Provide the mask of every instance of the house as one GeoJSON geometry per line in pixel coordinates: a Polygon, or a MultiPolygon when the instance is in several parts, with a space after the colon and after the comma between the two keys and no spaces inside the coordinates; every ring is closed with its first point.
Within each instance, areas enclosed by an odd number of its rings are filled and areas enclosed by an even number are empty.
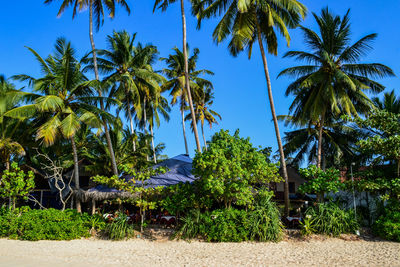
{"type": "MultiPolygon", "coordinates": [[[[299,186],[306,182],[306,180],[302,178],[297,169],[289,165],[288,167],[287,165],[287,169],[289,184],[289,197],[292,198],[297,198],[296,193],[297,195],[298,191],[299,186]]],[[[280,182],[282,183],[273,183],[271,184],[271,188],[275,193],[275,197],[278,199],[284,199],[284,182],[280,182]]],[[[282,169],[280,169],[280,175],[283,176],[282,171],[282,169]]]]}

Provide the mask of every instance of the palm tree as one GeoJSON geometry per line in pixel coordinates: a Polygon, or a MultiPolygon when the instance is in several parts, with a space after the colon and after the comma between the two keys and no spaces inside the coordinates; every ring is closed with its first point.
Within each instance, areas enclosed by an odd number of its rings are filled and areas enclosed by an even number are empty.
{"type": "MultiPolygon", "coordinates": [[[[65,10],[69,7],[73,7],[73,18],[75,18],[77,12],[85,10],[89,7],[89,34],[93,57],[93,61],[95,76],[96,80],[100,80],[98,68],[97,63],[97,59],[96,50],[93,33],[93,24],[94,20],[93,16],[95,17],[96,29],[98,31],[100,27],[104,22],[104,10],[106,9],[107,13],[110,18],[115,18],[115,10],[116,4],[120,5],[130,14],[130,9],[128,5],[125,0],[45,0],[44,4],[49,4],[55,1],[59,1],[62,2],[57,16],[61,16],[65,10]]],[[[109,151],[113,168],[114,175],[118,175],[118,171],[114,153],[109,132],[108,126],[105,120],[103,120],[103,125],[106,136],[109,151]]],[[[100,106],[102,111],[105,112],[104,102],[101,98],[100,100],[100,106]]],[[[102,96],[101,90],[97,90],[100,97],[102,96]]]]}
{"type": "Polygon", "coordinates": [[[343,114],[356,115],[369,111],[371,107],[371,102],[364,92],[368,90],[374,93],[382,91],[384,87],[372,79],[395,75],[392,70],[386,66],[378,63],[359,63],[360,59],[371,49],[371,42],[376,38],[377,34],[370,34],[363,37],[350,46],[350,34],[349,11],[341,18],[332,14],[327,8],[323,8],[320,16],[313,14],[319,28],[320,35],[308,28],[300,27],[304,35],[304,41],[311,51],[289,51],[283,57],[293,57],[298,60],[306,61],[307,65],[297,66],[283,70],[279,75],[295,77],[295,81],[289,85],[285,95],[294,94],[295,98],[290,108],[290,112],[293,112],[293,116],[299,120],[310,120],[316,123],[319,130],[317,166],[321,167],[324,124],[328,113],[332,112],[336,116],[343,114]]]}
{"type": "MultiPolygon", "coordinates": [[[[322,155],[322,168],[325,169],[327,165],[330,167],[340,167],[347,164],[345,162],[352,162],[356,155],[356,144],[362,133],[344,122],[329,115],[326,120],[322,135],[324,148],[322,155]]],[[[318,124],[310,122],[307,124],[299,125],[297,119],[291,116],[279,116],[278,119],[283,120],[288,124],[300,126],[300,128],[289,132],[285,132],[284,143],[284,150],[285,154],[288,158],[288,162],[292,165],[296,166],[300,166],[306,161],[308,164],[316,162],[318,153],[318,144],[319,131],[318,124]]]]}
{"type": "MultiPolygon", "coordinates": [[[[119,127],[114,127],[110,132],[111,138],[115,152],[117,163],[125,165],[129,167],[138,169],[149,166],[148,156],[154,154],[149,144],[151,136],[137,131],[137,142],[136,151],[132,151],[132,138],[136,138],[136,133],[134,137],[128,128],[123,129],[119,127]]],[[[108,151],[106,145],[104,133],[99,135],[94,134],[93,132],[89,132],[82,140],[80,152],[86,151],[82,156],[89,160],[92,163],[85,167],[90,173],[108,176],[112,175],[112,169],[110,159],[107,155],[108,151]]],[[[161,154],[162,150],[166,147],[161,143],[155,146],[157,159],[164,158],[166,157],[161,154]]]]}
{"type": "Polygon", "coordinates": [[[377,97],[373,97],[372,100],[373,104],[378,108],[382,110],[386,110],[391,113],[400,114],[400,98],[395,95],[394,91],[393,89],[390,93],[386,92],[384,95],[382,100],[377,97]]]}
{"type": "MultiPolygon", "coordinates": [[[[196,121],[196,117],[193,103],[192,98],[190,86],[189,69],[188,59],[187,44],[186,20],[184,5],[184,0],[180,0],[181,12],[182,21],[183,43],[184,70],[186,92],[188,100],[190,111],[192,117],[192,121],[194,122],[196,121]]],[[[156,8],[160,8],[164,13],[170,4],[177,2],[177,0],[155,0],[153,11],[154,12],[156,8]]],[[[195,137],[196,144],[198,152],[202,153],[201,152],[201,148],[200,141],[198,134],[197,125],[193,124],[193,129],[195,137]]]]}
{"type": "MultiPolygon", "coordinates": [[[[167,64],[167,68],[163,69],[163,72],[169,80],[162,87],[163,91],[170,91],[170,95],[172,96],[171,104],[173,105],[177,104],[179,98],[183,133],[186,154],[189,154],[189,151],[186,136],[185,121],[185,117],[184,113],[187,108],[188,98],[185,88],[185,82],[184,53],[177,48],[174,48],[175,53],[168,56],[168,58],[160,58],[167,64]]],[[[199,98],[201,93],[200,83],[205,85],[212,86],[211,82],[199,76],[204,74],[213,75],[215,74],[208,69],[196,70],[200,50],[196,47],[193,51],[193,55],[188,58],[188,67],[190,87],[193,98],[199,98]]],[[[186,51],[190,51],[188,47],[186,51]]]]}
{"type": "MultiPolygon", "coordinates": [[[[139,112],[142,108],[143,102],[140,97],[141,91],[144,87],[148,90],[147,94],[155,94],[161,90],[159,85],[165,80],[162,76],[153,70],[152,65],[156,62],[158,52],[156,47],[151,45],[143,45],[139,43],[136,47],[134,44],[136,33],[132,36],[124,30],[120,32],[114,32],[113,35],[107,37],[107,43],[109,48],[106,50],[98,50],[98,68],[103,74],[108,75],[103,79],[107,82],[114,85],[110,93],[110,97],[114,97],[118,99],[123,103],[124,114],[129,118],[131,134],[134,135],[133,112],[139,112]]],[[[94,60],[88,57],[85,62],[91,63],[94,60]]],[[[93,64],[89,64],[86,69],[94,69],[93,64]]],[[[136,150],[135,140],[133,140],[133,149],[136,150]]]]}
{"type": "Polygon", "coordinates": [[[306,7],[297,0],[251,0],[247,1],[239,0],[195,0],[194,11],[198,18],[198,27],[200,27],[201,23],[204,18],[216,17],[223,14],[221,21],[218,23],[213,33],[213,38],[217,43],[221,43],[230,36],[231,37],[228,47],[230,52],[233,56],[237,56],[241,52],[247,48],[249,59],[251,56],[253,44],[258,41],[263,63],[267,86],[270,107],[274,123],[275,131],[279,149],[281,165],[285,182],[285,214],[287,215],[289,211],[289,189],[285,158],[273,99],[272,89],[266,55],[264,47],[264,42],[267,46],[268,53],[276,55],[278,46],[276,30],[285,37],[288,46],[290,43],[290,36],[288,32],[288,28],[295,28],[306,14],[306,7]]]}
{"type": "Polygon", "coordinates": [[[16,156],[20,155],[21,156],[25,155],[25,151],[22,145],[20,144],[18,136],[19,133],[18,130],[21,126],[21,121],[9,118],[4,119],[4,113],[14,108],[25,98],[30,95],[23,92],[19,90],[16,90],[14,85],[8,82],[4,76],[0,75],[0,142],[0,156],[1,162],[5,164],[5,168],[9,171],[11,158],[15,155],[16,156]]]}
{"type": "MultiPolygon", "coordinates": [[[[220,114],[210,108],[213,103],[214,96],[213,95],[213,87],[210,87],[207,83],[207,85],[201,84],[202,92],[200,99],[195,99],[195,103],[196,117],[199,122],[200,120],[202,135],[204,144],[204,148],[207,152],[207,144],[204,133],[204,125],[206,120],[209,125],[210,129],[212,128],[212,124],[218,124],[217,118],[222,119],[220,114]]],[[[192,119],[188,116],[186,116],[186,120],[192,119]]]]}
{"type": "MultiPolygon", "coordinates": [[[[101,123],[98,118],[99,115],[104,116],[103,112],[90,104],[94,100],[98,100],[98,97],[92,97],[93,92],[89,86],[97,83],[97,81],[89,81],[83,74],[81,70],[81,65],[75,56],[75,51],[65,39],[61,38],[56,40],[55,49],[55,53],[44,59],[33,49],[28,48],[35,56],[44,74],[42,78],[35,78],[28,75],[20,75],[14,76],[15,79],[28,82],[38,94],[34,97],[33,103],[17,107],[5,113],[5,116],[21,119],[35,118],[40,125],[36,132],[36,140],[41,140],[46,146],[50,146],[54,144],[57,138],[61,136],[70,141],[73,153],[75,186],[77,191],[79,188],[79,175],[78,154],[74,137],[83,122],[94,127],[100,127],[101,123]]],[[[77,200],[76,205],[78,212],[81,212],[80,200],[77,200]]]]}
{"type": "Polygon", "coordinates": [[[139,113],[137,115],[138,124],[140,128],[144,129],[148,126],[150,130],[153,155],[152,154],[154,163],[157,163],[156,148],[154,144],[154,133],[153,129],[160,126],[160,115],[165,119],[163,120],[169,121],[170,117],[169,116],[170,108],[167,99],[160,95],[159,95],[154,98],[147,101],[146,110],[142,109],[144,110],[146,115],[145,116],[139,113]]]}

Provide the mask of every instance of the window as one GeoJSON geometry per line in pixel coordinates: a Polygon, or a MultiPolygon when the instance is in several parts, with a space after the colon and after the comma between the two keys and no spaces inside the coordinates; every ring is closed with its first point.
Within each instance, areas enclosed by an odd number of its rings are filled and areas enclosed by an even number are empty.
{"type": "Polygon", "coordinates": [[[295,182],[289,182],[289,193],[296,193],[295,190],[295,182]]]}

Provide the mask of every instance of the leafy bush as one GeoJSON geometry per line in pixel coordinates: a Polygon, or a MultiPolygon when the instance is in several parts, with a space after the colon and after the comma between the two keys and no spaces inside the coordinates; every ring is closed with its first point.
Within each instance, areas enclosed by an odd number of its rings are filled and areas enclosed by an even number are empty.
{"type": "Polygon", "coordinates": [[[182,214],[189,210],[202,209],[209,209],[213,206],[214,202],[211,196],[205,191],[203,187],[204,183],[200,179],[190,183],[180,183],[164,188],[162,200],[160,202],[162,208],[166,210],[171,214],[175,215],[179,218],[181,213],[182,214]]]}
{"type": "Polygon", "coordinates": [[[201,210],[193,210],[182,218],[180,229],[176,232],[175,237],[179,237],[184,239],[203,238],[208,241],[219,242],[238,242],[250,240],[267,241],[277,241],[281,238],[282,232],[282,225],[279,216],[279,211],[275,203],[271,201],[271,193],[264,191],[260,191],[254,202],[254,210],[242,210],[231,208],[213,210],[215,211],[201,213],[201,210]]]}
{"type": "Polygon", "coordinates": [[[32,171],[26,173],[22,170],[20,168],[16,162],[12,162],[10,170],[5,170],[0,177],[0,197],[5,198],[10,198],[11,208],[15,209],[16,201],[20,197],[27,199],[29,192],[33,189],[35,185],[34,180],[34,175],[32,171]]]}
{"type": "Polygon", "coordinates": [[[254,206],[254,210],[250,211],[248,217],[248,226],[250,234],[250,240],[267,241],[277,241],[281,238],[283,226],[281,222],[279,210],[275,202],[271,201],[271,199],[273,196],[272,192],[264,190],[260,190],[257,195],[254,206]]]}
{"type": "Polygon", "coordinates": [[[206,231],[205,227],[207,227],[205,222],[207,217],[206,214],[201,213],[201,211],[197,209],[193,210],[191,210],[185,215],[187,216],[182,217],[181,220],[180,228],[175,232],[173,236],[174,238],[191,239],[201,237],[206,231]]]}
{"type": "Polygon", "coordinates": [[[73,210],[68,210],[62,211],[54,209],[41,210],[19,209],[12,211],[8,211],[3,208],[0,212],[0,236],[14,239],[29,240],[33,241],[42,240],[71,240],[90,236],[90,230],[93,226],[98,228],[99,224],[93,224],[92,217],[86,214],[80,214],[73,210]]]}
{"type": "Polygon", "coordinates": [[[239,136],[239,131],[237,130],[234,135],[230,135],[228,131],[221,130],[220,132],[214,134],[209,145],[207,150],[196,154],[193,160],[193,171],[196,176],[201,177],[198,181],[202,183],[203,192],[216,202],[219,207],[229,208],[233,205],[238,206],[249,206],[254,200],[253,189],[255,185],[264,184],[271,182],[281,182],[277,165],[269,162],[266,156],[251,144],[250,140],[239,136]]]}
{"type": "Polygon", "coordinates": [[[400,242],[400,209],[396,207],[395,208],[391,207],[387,207],[385,210],[384,215],[383,215],[376,220],[372,227],[375,234],[385,239],[400,242]]]}
{"type": "Polygon", "coordinates": [[[344,210],[334,203],[320,203],[315,207],[311,207],[305,211],[305,217],[302,232],[304,234],[312,234],[310,233],[324,234],[334,236],[338,236],[345,233],[354,233],[359,227],[358,223],[354,216],[354,211],[350,210],[344,210]]]}
{"type": "Polygon", "coordinates": [[[247,225],[247,212],[244,210],[239,210],[231,208],[226,209],[222,209],[213,211],[206,219],[207,227],[207,232],[203,233],[204,237],[209,241],[224,242],[238,242],[250,240],[249,239],[250,234],[247,225]]]}
{"type": "Polygon", "coordinates": [[[128,218],[126,214],[120,213],[111,223],[107,224],[105,228],[105,232],[108,236],[110,239],[117,240],[122,240],[122,239],[131,237],[134,233],[134,229],[133,225],[128,223],[128,218]]]}
{"type": "Polygon", "coordinates": [[[326,169],[328,170],[323,170],[314,165],[310,165],[310,166],[306,168],[300,169],[300,174],[307,182],[303,184],[299,187],[299,192],[304,193],[316,193],[318,197],[318,202],[323,202],[324,194],[330,192],[335,193],[344,188],[345,185],[340,181],[340,171],[336,169],[332,168],[326,169]]]}

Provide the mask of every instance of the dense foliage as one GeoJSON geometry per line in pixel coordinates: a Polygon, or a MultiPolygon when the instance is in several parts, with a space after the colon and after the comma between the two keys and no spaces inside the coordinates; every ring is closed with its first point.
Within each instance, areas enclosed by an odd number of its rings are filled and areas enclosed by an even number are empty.
{"type": "Polygon", "coordinates": [[[306,168],[300,169],[300,173],[307,182],[303,184],[299,187],[299,191],[303,193],[316,193],[319,197],[318,201],[323,201],[324,194],[329,192],[336,193],[340,190],[344,188],[344,184],[340,180],[340,171],[336,169],[332,168],[326,169],[328,170],[323,170],[319,168],[314,165],[310,165],[310,166],[306,168]]]}
{"type": "Polygon", "coordinates": [[[34,175],[32,171],[28,171],[26,174],[23,170],[22,171],[16,162],[12,162],[10,170],[5,170],[0,178],[0,197],[5,198],[9,198],[11,203],[10,202],[11,206],[14,210],[16,204],[16,200],[21,197],[27,199],[28,195],[35,185],[34,180],[34,175]]]}
{"type": "Polygon", "coordinates": [[[303,234],[310,234],[312,233],[329,235],[334,236],[339,236],[340,234],[351,233],[355,233],[355,231],[359,229],[358,223],[354,215],[354,211],[341,209],[337,204],[333,203],[320,203],[316,205],[318,206],[308,208],[305,213],[305,216],[302,230],[303,234]]]}
{"type": "MultiPolygon", "coordinates": [[[[93,181],[131,194],[127,200],[141,214],[141,232],[145,224],[146,212],[159,208],[178,217],[178,236],[187,239],[199,237],[215,242],[256,240],[260,241],[279,240],[282,230],[280,215],[269,191],[264,189],[269,183],[282,181],[278,173],[280,167],[284,181],[285,216],[289,214],[289,180],[286,169],[286,161],[298,166],[305,157],[315,164],[299,171],[307,182],[300,187],[301,193],[316,193],[320,204],[307,210],[303,225],[303,234],[318,233],[334,235],[353,232],[359,227],[351,212],[343,210],[333,203],[324,204],[324,194],[346,189],[371,193],[383,207],[386,200],[399,201],[400,194],[400,100],[392,93],[381,102],[377,99],[370,100],[365,92],[378,93],[386,89],[376,79],[395,75],[390,68],[380,63],[361,63],[362,58],[372,49],[371,43],[377,36],[374,32],[352,43],[349,11],[343,16],[334,15],[329,8],[324,8],[319,15],[313,13],[319,31],[300,26],[308,10],[299,0],[219,1],[189,1],[200,27],[202,20],[223,15],[212,36],[218,44],[229,38],[229,51],[234,56],[247,49],[250,58],[254,43],[260,48],[271,111],[279,150],[280,166],[268,159],[271,150],[255,148],[249,140],[223,130],[217,133],[207,142],[204,131],[205,121],[210,127],[222,117],[211,107],[214,100],[214,86],[207,76],[214,74],[211,70],[198,68],[199,49],[195,48],[190,56],[186,36],[186,21],[183,0],[181,4],[183,39],[182,51],[175,47],[172,54],[161,60],[167,67],[159,70],[159,51],[155,45],[138,43],[135,34],[124,31],[114,32],[106,38],[106,47],[96,49],[93,33],[93,22],[98,31],[106,15],[113,19],[117,5],[130,12],[127,2],[123,0],[62,0],[59,16],[70,6],[74,15],[88,8],[91,52],[80,59],[70,42],[63,38],[57,38],[53,52],[45,58],[29,47],[41,70],[39,78],[28,73],[10,77],[27,85],[19,90],[0,74],[0,198],[9,199],[13,209],[0,211],[0,236],[29,240],[52,239],[71,239],[88,236],[91,230],[102,230],[112,239],[118,240],[133,236],[133,226],[121,210],[107,225],[101,216],[81,215],[74,211],[15,209],[17,198],[27,198],[34,185],[34,173],[22,171],[15,161],[47,178],[62,177],[72,173],[69,181],[74,190],[79,191],[83,169],[93,181]],[[190,153],[186,136],[185,124],[188,120],[195,137],[197,150],[193,163],[193,172],[199,179],[191,184],[178,184],[164,189],[147,187],[146,180],[163,171],[152,166],[167,156],[160,155],[165,144],[155,144],[155,130],[161,125],[161,118],[168,123],[170,110],[169,102],[174,106],[178,101],[186,154],[190,153]],[[279,74],[295,78],[285,92],[294,96],[288,116],[276,116],[266,52],[277,56],[280,34],[290,43],[289,28],[301,28],[308,51],[289,51],[283,56],[305,61],[305,65],[290,67],[279,74]],[[354,161],[366,170],[357,170],[355,183],[340,182],[340,168],[348,169],[349,163],[354,161]],[[285,134],[283,147],[277,117],[294,126],[302,128],[285,134]],[[385,173],[380,174],[372,163],[385,164],[385,173]],[[197,128],[200,121],[204,146],[200,145],[197,128]],[[397,176],[390,172],[397,164],[397,176]],[[340,115],[349,115],[347,121],[340,115]],[[168,91],[170,99],[163,97],[168,91]],[[116,166],[123,166],[120,173],[116,166]],[[48,166],[50,161],[56,170],[48,166]]],[[[374,230],[385,239],[398,240],[399,210],[387,209],[374,225],[374,230]]],[[[155,0],[153,8],[164,10],[177,0],[155,0]]],[[[75,199],[75,208],[81,213],[79,197],[75,199]]]]}
{"type": "Polygon", "coordinates": [[[208,241],[219,242],[238,242],[250,240],[267,241],[278,241],[282,235],[282,226],[279,211],[275,203],[271,201],[271,193],[263,190],[260,191],[255,200],[254,209],[245,210],[241,210],[233,208],[224,208],[211,211],[203,212],[197,209],[189,212],[182,218],[182,222],[179,229],[176,234],[177,237],[185,239],[199,238],[203,238],[208,241]]]}
{"type": "Polygon", "coordinates": [[[111,188],[116,188],[116,189],[130,193],[131,197],[124,200],[137,206],[139,210],[141,217],[141,232],[143,231],[144,221],[146,215],[146,211],[151,210],[156,208],[157,202],[153,198],[154,195],[158,195],[162,189],[160,188],[147,187],[146,181],[152,176],[162,173],[166,173],[164,168],[151,169],[153,168],[145,168],[140,170],[136,170],[125,166],[120,166],[124,170],[124,174],[129,176],[130,178],[114,176],[111,177],[101,176],[98,175],[91,178],[94,182],[106,185],[111,188]]]}
{"type": "Polygon", "coordinates": [[[391,201],[388,204],[384,210],[383,214],[376,220],[372,228],[373,228],[374,233],[382,238],[395,241],[400,242],[400,203],[391,201]]]}
{"type": "Polygon", "coordinates": [[[253,198],[253,186],[266,184],[270,182],[277,182],[281,181],[278,172],[277,164],[269,163],[265,155],[256,149],[250,142],[249,138],[246,139],[239,136],[239,131],[237,130],[234,135],[230,135],[228,131],[221,130],[212,137],[207,151],[201,153],[197,153],[193,161],[194,174],[202,178],[202,187],[207,195],[221,205],[227,208],[233,204],[241,206],[251,205],[253,198]]]}
{"type": "Polygon", "coordinates": [[[134,226],[128,222],[129,217],[123,213],[118,212],[117,217],[113,219],[111,223],[106,224],[105,229],[105,233],[110,239],[115,240],[123,240],[124,238],[128,238],[133,236],[134,232],[134,226]]]}
{"type": "Polygon", "coordinates": [[[86,214],[80,214],[75,211],[77,210],[68,210],[62,211],[54,209],[38,210],[31,210],[28,208],[21,208],[14,211],[9,211],[3,207],[0,211],[0,236],[14,239],[29,240],[33,241],[42,240],[66,240],[77,239],[90,236],[90,231],[93,226],[97,230],[103,226],[100,221],[97,221],[92,217],[86,214]]]}

